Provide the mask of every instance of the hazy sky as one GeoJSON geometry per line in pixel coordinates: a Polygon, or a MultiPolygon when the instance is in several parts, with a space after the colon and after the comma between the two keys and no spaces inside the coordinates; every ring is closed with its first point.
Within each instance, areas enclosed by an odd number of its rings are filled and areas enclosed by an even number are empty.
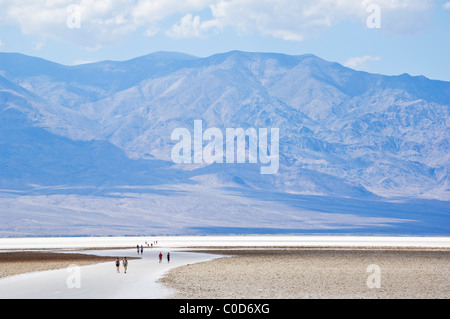
{"type": "Polygon", "coordinates": [[[389,75],[407,73],[414,75],[424,75],[430,78],[450,81],[450,0],[223,0],[0,0],[0,51],[22,53],[69,65],[105,60],[126,60],[157,51],[178,51],[202,57],[233,50],[257,52],[277,52],[295,55],[313,53],[327,60],[337,62],[356,69],[389,75]]]}

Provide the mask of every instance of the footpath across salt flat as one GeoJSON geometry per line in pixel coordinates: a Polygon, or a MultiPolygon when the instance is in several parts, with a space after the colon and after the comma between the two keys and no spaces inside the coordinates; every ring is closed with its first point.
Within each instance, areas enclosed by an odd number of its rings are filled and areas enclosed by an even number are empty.
{"type": "MultiPolygon", "coordinates": [[[[129,261],[127,274],[125,274],[122,264],[118,274],[113,262],[103,263],[89,266],[77,267],[19,275],[0,280],[0,299],[109,299],[146,298],[155,299],[169,297],[173,292],[156,281],[168,270],[180,266],[215,259],[214,255],[171,251],[171,260],[168,264],[166,257],[168,250],[155,250],[145,250],[142,259],[129,261]],[[158,256],[160,251],[164,254],[163,260],[159,264],[158,256]]],[[[112,250],[90,251],[88,253],[99,255],[120,257],[129,256],[133,257],[137,256],[136,250],[126,249],[128,250],[112,250]]]]}

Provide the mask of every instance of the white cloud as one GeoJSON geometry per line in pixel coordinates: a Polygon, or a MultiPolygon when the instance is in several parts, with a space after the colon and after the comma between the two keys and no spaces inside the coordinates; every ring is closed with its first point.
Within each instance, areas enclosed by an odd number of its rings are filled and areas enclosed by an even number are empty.
{"type": "Polygon", "coordinates": [[[248,0],[246,1],[234,0],[228,1],[221,1],[211,7],[213,15],[222,25],[232,26],[242,32],[256,32],[273,37],[286,40],[301,41],[312,34],[320,31],[333,25],[343,18],[343,10],[349,12],[351,16],[359,11],[359,6],[348,5],[349,1],[340,1],[338,6],[335,1],[330,1],[326,0],[318,1],[309,0],[303,1],[281,0],[277,1],[267,0],[248,0]]]}
{"type": "MultiPolygon", "coordinates": [[[[24,34],[69,41],[85,47],[96,48],[119,43],[133,32],[140,32],[149,36],[162,32],[174,38],[198,37],[203,38],[214,30],[218,31],[226,27],[232,28],[241,33],[256,33],[286,40],[301,41],[345,20],[359,21],[364,28],[368,14],[366,9],[374,0],[257,0],[42,0],[0,0],[0,24],[18,25],[24,34]],[[68,28],[67,23],[69,17],[68,6],[79,5],[81,28],[68,28]],[[167,23],[177,17],[182,17],[176,24],[168,27],[167,23]],[[204,13],[210,13],[210,17],[205,20],[204,13]]],[[[434,4],[434,0],[375,0],[382,10],[383,32],[400,33],[424,30],[423,26],[429,19],[424,18],[434,4]]]]}
{"type": "MultiPolygon", "coordinates": [[[[213,15],[221,25],[234,27],[242,32],[258,32],[264,35],[287,40],[301,41],[337,24],[344,20],[359,21],[364,28],[369,14],[366,9],[374,2],[370,0],[357,1],[353,0],[304,0],[300,1],[286,0],[275,1],[271,0],[229,0],[227,1],[217,1],[211,8],[213,15]]],[[[376,4],[380,7],[383,24],[383,32],[390,33],[415,33],[423,29],[424,24],[430,22],[426,17],[427,12],[433,7],[433,0],[376,0],[376,4]]]]}
{"type": "Polygon", "coordinates": [[[194,17],[192,14],[188,14],[182,18],[179,23],[173,26],[172,29],[167,31],[166,34],[171,37],[179,39],[182,38],[205,38],[209,30],[218,28],[220,26],[217,20],[209,20],[201,23],[201,19],[198,15],[194,17]]]}
{"type": "Polygon", "coordinates": [[[367,70],[368,68],[367,63],[369,62],[376,61],[380,61],[381,59],[380,57],[376,57],[368,55],[360,57],[352,57],[347,60],[344,64],[344,66],[357,70],[367,70]]]}
{"type": "Polygon", "coordinates": [[[444,9],[450,9],[450,2],[446,2],[443,6],[444,9]]]}
{"type": "Polygon", "coordinates": [[[0,0],[0,24],[14,25],[19,26],[24,34],[36,36],[42,38],[49,38],[68,41],[86,47],[94,49],[119,43],[132,33],[138,31],[150,36],[156,34],[160,29],[159,24],[172,16],[205,9],[214,0],[78,0],[0,0]],[[80,28],[70,28],[67,21],[73,13],[74,6],[78,6],[79,17],[81,21],[80,28]]]}

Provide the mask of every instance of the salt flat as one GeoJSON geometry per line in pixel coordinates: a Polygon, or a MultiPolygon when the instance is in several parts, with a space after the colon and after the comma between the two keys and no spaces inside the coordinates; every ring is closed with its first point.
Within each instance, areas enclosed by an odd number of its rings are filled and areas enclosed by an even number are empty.
{"type": "Polygon", "coordinates": [[[450,237],[415,237],[373,236],[286,236],[269,235],[265,236],[190,236],[126,237],[66,237],[44,238],[0,238],[0,250],[30,249],[84,249],[107,248],[125,248],[136,247],[137,244],[145,246],[157,241],[157,247],[166,248],[227,247],[342,247],[395,247],[428,248],[450,248],[450,237]]]}
{"type": "MultiPolygon", "coordinates": [[[[214,259],[217,256],[206,254],[197,254],[171,251],[171,260],[169,264],[165,258],[168,250],[163,250],[164,260],[159,264],[158,255],[161,250],[145,250],[141,260],[130,260],[126,275],[122,266],[118,274],[113,261],[77,268],[70,267],[64,269],[30,273],[10,277],[0,280],[0,299],[111,299],[148,298],[155,299],[168,297],[174,292],[156,281],[167,271],[180,266],[214,259]]],[[[120,257],[137,255],[135,250],[129,249],[125,250],[113,250],[91,251],[87,253],[99,255],[120,257]]]]}
{"type": "MultiPolygon", "coordinates": [[[[399,248],[432,250],[441,249],[447,251],[450,246],[450,237],[386,237],[342,236],[181,236],[163,237],[92,237],[38,238],[0,238],[0,250],[4,251],[37,250],[77,252],[102,256],[137,257],[136,245],[145,245],[144,253],[139,260],[130,260],[128,273],[117,273],[113,262],[79,267],[79,287],[70,287],[70,281],[74,274],[70,269],[65,269],[37,272],[13,276],[0,280],[0,299],[32,299],[36,298],[51,299],[96,299],[100,298],[113,299],[140,298],[171,298],[177,291],[163,284],[162,278],[169,273],[173,277],[177,272],[168,272],[182,266],[191,265],[213,260],[222,257],[219,249],[212,254],[200,253],[200,248],[210,249],[227,247],[238,250],[253,247],[255,251],[263,251],[280,248],[280,253],[286,248],[315,248],[327,250],[335,248],[340,248],[349,251],[356,251],[360,249],[381,248],[395,249],[399,248]],[[170,264],[165,259],[167,252],[171,253],[172,258],[170,264]],[[162,262],[157,261],[159,252],[163,253],[164,257],[162,262]],[[186,253],[186,249],[192,250],[186,253]]],[[[213,264],[206,263],[201,267],[212,267],[216,270],[213,264]]],[[[277,262],[277,258],[270,262],[277,262]]]]}

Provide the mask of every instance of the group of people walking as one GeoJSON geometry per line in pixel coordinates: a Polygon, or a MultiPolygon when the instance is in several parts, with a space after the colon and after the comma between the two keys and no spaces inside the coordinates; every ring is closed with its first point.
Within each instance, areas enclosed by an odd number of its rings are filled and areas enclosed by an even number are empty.
{"type": "MultiPolygon", "coordinates": [[[[122,261],[122,262],[124,269],[124,273],[127,273],[128,261],[126,257],[124,257],[122,261]]],[[[120,262],[119,258],[117,258],[115,263],[117,271],[117,273],[120,273],[120,262]]]]}
{"type": "MultiPolygon", "coordinates": [[[[139,246],[139,244],[136,246],[138,255],[140,254],[143,255],[144,250],[144,246],[142,245],[139,246]]],[[[147,241],[145,243],[148,249],[149,248],[153,248],[153,245],[155,245],[159,242],[155,241],[154,242],[149,244],[147,241]]]]}
{"type": "MultiPolygon", "coordinates": [[[[161,252],[159,254],[159,263],[163,262],[162,261],[163,256],[161,252]]],[[[167,253],[167,262],[170,263],[170,253],[167,253]]]]}
{"type": "MultiPolygon", "coordinates": [[[[120,265],[122,264],[124,269],[124,273],[127,273],[128,263],[127,257],[124,257],[121,262],[120,258],[117,257],[116,262],[115,260],[115,265],[118,273],[120,273],[120,265]]],[[[138,244],[137,246],[137,252],[139,256],[139,253],[142,257],[144,250],[144,249],[143,245],[139,246],[138,244]]],[[[161,251],[158,255],[159,263],[161,263],[163,258],[163,255],[161,251]]],[[[168,252],[166,256],[168,264],[169,263],[170,263],[171,256],[169,252],[168,252]]],[[[153,248],[153,243],[152,246],[153,248]]]]}

